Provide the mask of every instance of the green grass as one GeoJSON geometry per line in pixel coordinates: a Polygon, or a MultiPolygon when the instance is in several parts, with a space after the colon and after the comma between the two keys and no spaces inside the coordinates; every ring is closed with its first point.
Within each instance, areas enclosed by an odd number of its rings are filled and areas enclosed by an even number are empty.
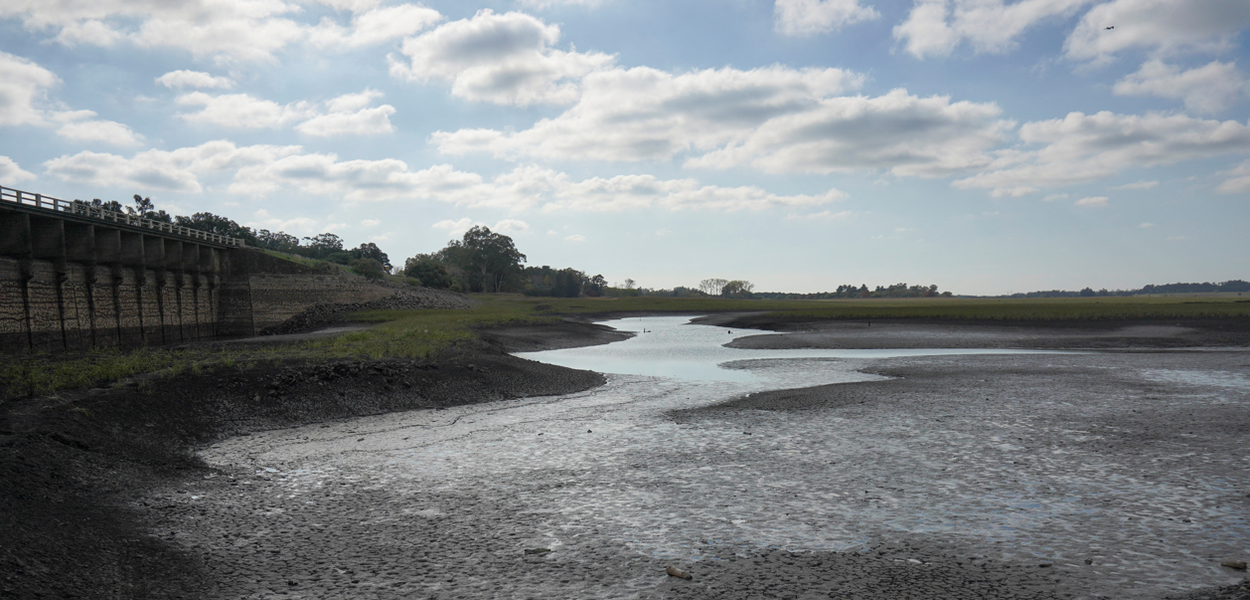
{"type": "Polygon", "coordinates": [[[618,313],[675,313],[698,314],[731,311],[764,311],[779,319],[889,319],[1035,321],[1081,321],[1159,319],[1250,318],[1250,301],[1236,298],[1125,297],[1040,299],[891,299],[809,301],[642,297],[557,299],[504,295],[481,295],[477,308],[460,310],[373,311],[349,315],[348,320],[377,323],[369,329],[328,338],[285,344],[208,346],[185,349],[144,348],[133,350],[101,349],[78,355],[8,355],[0,359],[0,396],[5,399],[30,394],[41,396],[64,390],[104,385],[138,375],[170,376],[221,368],[243,368],[292,359],[323,360],[365,358],[428,358],[458,342],[476,339],[475,328],[510,323],[538,323],[569,315],[602,315],[618,313]]]}

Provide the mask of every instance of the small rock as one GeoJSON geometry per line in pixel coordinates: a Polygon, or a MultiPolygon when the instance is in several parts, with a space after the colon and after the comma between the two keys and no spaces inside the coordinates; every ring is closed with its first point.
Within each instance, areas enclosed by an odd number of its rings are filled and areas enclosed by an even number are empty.
{"type": "Polygon", "coordinates": [[[1237,570],[1247,570],[1247,562],[1239,560],[1233,560],[1225,560],[1220,563],[1222,566],[1230,568],[1237,570]]]}
{"type": "Polygon", "coordinates": [[[552,552],[552,550],[548,548],[529,548],[524,550],[524,553],[528,555],[543,554],[552,552]]]}
{"type": "Polygon", "coordinates": [[[676,567],[670,565],[666,569],[666,571],[669,576],[676,577],[689,580],[693,578],[691,574],[676,567]]]}
{"type": "Polygon", "coordinates": [[[1038,564],[1039,568],[1047,568],[1052,566],[1052,563],[1042,563],[1038,564]]]}

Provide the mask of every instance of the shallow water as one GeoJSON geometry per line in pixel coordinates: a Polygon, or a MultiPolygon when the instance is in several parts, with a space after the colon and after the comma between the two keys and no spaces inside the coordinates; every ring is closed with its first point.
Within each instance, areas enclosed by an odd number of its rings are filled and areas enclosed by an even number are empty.
{"type": "MultiPolygon", "coordinates": [[[[1160,406],[1249,405],[1244,373],[1174,367],[1167,355],[1032,353],[1015,357],[955,356],[976,351],[744,351],[719,347],[743,331],[680,324],[686,319],[658,318],[624,323],[646,333],[612,345],[525,355],[612,374],[607,385],[584,393],[366,418],[228,440],[204,452],[209,462],[274,473],[289,498],[310,497],[333,481],[398,490],[465,490],[508,497],[519,515],[546,523],[541,544],[575,558],[588,544],[624,546],[647,556],[696,560],[729,547],[747,553],[771,546],[796,551],[861,549],[890,536],[931,535],[1023,563],[1050,562],[1096,579],[1090,593],[1138,596],[1238,581],[1213,558],[1250,555],[1250,529],[1240,496],[1250,491],[1246,457],[1170,443],[1127,458],[1101,449],[1111,430],[1092,425],[1135,402],[1151,402],[1160,406]],[[1007,385],[992,398],[970,398],[954,390],[910,406],[872,401],[826,411],[744,411],[677,424],[666,412],[705,406],[758,391],[884,378],[856,370],[885,360],[891,364],[984,362],[988,378],[1018,367],[1059,370],[1106,369],[1108,379],[1150,383],[1169,393],[1063,388],[1024,392],[1007,385]]],[[[427,506],[434,517],[456,507],[427,506]]]]}
{"type": "MultiPolygon", "coordinates": [[[[604,323],[618,330],[635,333],[634,338],[606,345],[516,354],[522,358],[579,369],[599,372],[673,378],[695,381],[758,382],[763,377],[779,374],[775,372],[758,373],[743,361],[766,359],[791,359],[836,358],[859,359],[960,354],[993,354],[1036,353],[1040,351],[977,349],[893,349],[831,350],[821,349],[765,350],[727,348],[723,345],[738,337],[774,333],[769,331],[746,329],[734,330],[690,323],[689,317],[648,317],[617,320],[604,323]],[[721,365],[733,361],[737,368],[727,368],[721,365]]],[[[823,383],[868,380],[852,371],[838,370],[844,378],[819,380],[823,383]]]]}

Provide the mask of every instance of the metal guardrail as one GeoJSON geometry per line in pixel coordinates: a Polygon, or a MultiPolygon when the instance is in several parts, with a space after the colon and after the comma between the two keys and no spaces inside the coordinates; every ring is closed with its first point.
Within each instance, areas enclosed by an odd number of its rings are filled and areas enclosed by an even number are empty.
{"type": "Polygon", "coordinates": [[[235,238],[168,223],[146,219],[133,215],[104,209],[79,200],[67,201],[43,195],[0,186],[0,201],[8,203],[67,213],[71,215],[131,226],[227,246],[244,247],[246,243],[241,239],[235,238]]]}

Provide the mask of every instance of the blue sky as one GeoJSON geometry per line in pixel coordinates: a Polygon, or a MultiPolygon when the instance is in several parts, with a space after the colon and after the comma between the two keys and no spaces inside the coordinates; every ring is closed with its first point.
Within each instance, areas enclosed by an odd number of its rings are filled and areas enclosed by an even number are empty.
{"type": "Polygon", "coordinates": [[[903,0],[740,0],[702,1],[546,0],[405,3],[382,0],[4,0],[0,13],[0,185],[65,198],[126,200],[138,192],[175,214],[211,211],[250,226],[308,236],[331,230],[352,246],[374,241],[399,265],[405,257],[438,249],[476,223],[509,234],[534,265],[568,266],[649,287],[695,286],[704,278],[747,279],[762,291],[816,292],[851,284],[933,283],[959,294],[995,294],[1043,289],[1134,288],[1150,283],[1250,279],[1250,66],[1247,53],[1250,4],[1242,0],[903,0]]]}

